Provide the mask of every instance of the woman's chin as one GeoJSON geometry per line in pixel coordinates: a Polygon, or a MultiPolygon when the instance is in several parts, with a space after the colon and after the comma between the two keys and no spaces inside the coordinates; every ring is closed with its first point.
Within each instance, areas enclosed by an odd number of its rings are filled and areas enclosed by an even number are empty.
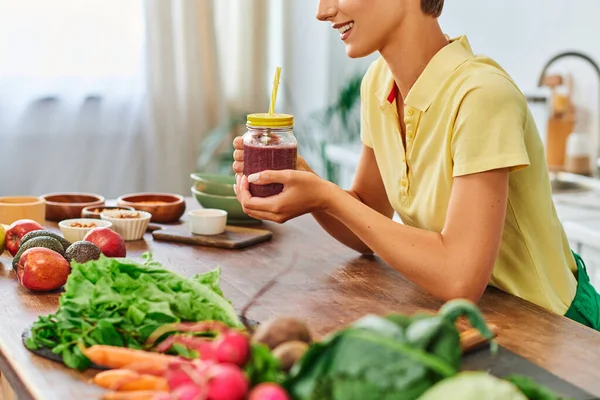
{"type": "Polygon", "coordinates": [[[366,57],[370,55],[376,51],[365,48],[364,46],[356,46],[358,45],[348,43],[347,45],[346,43],[346,53],[348,57],[353,59],[366,57]]]}

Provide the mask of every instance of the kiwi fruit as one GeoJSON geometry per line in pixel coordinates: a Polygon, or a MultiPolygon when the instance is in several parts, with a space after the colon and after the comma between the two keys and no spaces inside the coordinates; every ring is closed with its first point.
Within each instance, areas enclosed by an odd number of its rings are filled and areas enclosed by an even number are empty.
{"type": "Polygon", "coordinates": [[[296,362],[300,360],[309,347],[308,343],[301,341],[290,341],[281,344],[275,348],[272,352],[275,357],[279,359],[280,365],[284,372],[289,372],[296,362]]]}
{"type": "Polygon", "coordinates": [[[311,342],[312,338],[309,330],[305,323],[295,318],[287,317],[276,317],[259,326],[254,333],[252,338],[253,342],[265,344],[271,351],[283,343],[293,341],[299,341],[307,343],[311,342]]]}

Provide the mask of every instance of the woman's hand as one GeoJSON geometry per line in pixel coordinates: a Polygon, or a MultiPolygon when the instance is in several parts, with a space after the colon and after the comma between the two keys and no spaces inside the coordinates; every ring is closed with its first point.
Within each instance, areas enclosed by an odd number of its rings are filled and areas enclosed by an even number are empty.
{"type": "MultiPolygon", "coordinates": [[[[233,159],[234,157],[233,169],[236,174],[243,175],[244,171],[244,148],[243,141],[242,137],[236,137],[233,142],[234,148],[233,159]]],[[[296,170],[301,171],[305,171],[314,173],[303,158],[298,155],[297,159],[297,163],[296,170]]]]}
{"type": "Polygon", "coordinates": [[[244,150],[243,140],[241,136],[234,138],[233,144],[234,148],[233,159],[234,157],[233,169],[236,175],[243,175],[244,165],[244,154],[243,150],[244,150]]]}
{"type": "Polygon", "coordinates": [[[303,171],[286,170],[282,171],[264,171],[250,176],[236,175],[236,193],[245,213],[251,217],[262,220],[267,220],[279,223],[283,223],[300,215],[326,210],[333,191],[339,188],[331,183],[318,177],[313,173],[303,171]],[[249,183],[260,185],[279,183],[284,185],[284,189],[280,194],[265,198],[253,197],[249,190],[249,183]]]}

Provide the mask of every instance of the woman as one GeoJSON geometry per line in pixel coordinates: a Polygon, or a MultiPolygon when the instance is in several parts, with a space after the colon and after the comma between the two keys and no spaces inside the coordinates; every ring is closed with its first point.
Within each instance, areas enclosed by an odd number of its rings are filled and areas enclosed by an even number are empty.
{"type": "Polygon", "coordinates": [[[371,65],[361,84],[363,150],[351,190],[346,191],[318,177],[300,157],[297,171],[267,171],[247,177],[243,176],[243,145],[240,137],[235,139],[234,170],[237,175],[236,193],[246,213],[253,217],[280,223],[310,212],[325,230],[342,243],[363,254],[375,253],[408,279],[443,301],[463,297],[477,302],[489,284],[596,329],[600,328],[600,297],[591,285],[581,259],[573,255],[554,207],[542,143],[524,97],[506,72],[491,59],[473,54],[466,37],[448,40],[437,22],[444,0],[320,0],[317,17],[339,30],[349,58],[364,57],[378,50],[381,57],[371,65]],[[253,198],[248,190],[250,182],[257,184],[282,183],[285,191],[271,198],[253,198]],[[396,210],[404,224],[391,220],[396,210]]]}

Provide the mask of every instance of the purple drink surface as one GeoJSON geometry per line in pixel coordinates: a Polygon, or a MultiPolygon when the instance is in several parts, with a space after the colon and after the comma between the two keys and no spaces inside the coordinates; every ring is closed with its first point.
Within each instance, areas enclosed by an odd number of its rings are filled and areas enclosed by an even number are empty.
{"type": "MultiPolygon", "coordinates": [[[[287,145],[289,146],[260,146],[244,144],[244,175],[248,176],[266,170],[283,170],[296,168],[297,154],[297,146],[287,145]]],[[[269,197],[280,193],[283,189],[283,184],[276,184],[260,185],[250,184],[249,187],[252,196],[259,197],[269,197]]]]}

